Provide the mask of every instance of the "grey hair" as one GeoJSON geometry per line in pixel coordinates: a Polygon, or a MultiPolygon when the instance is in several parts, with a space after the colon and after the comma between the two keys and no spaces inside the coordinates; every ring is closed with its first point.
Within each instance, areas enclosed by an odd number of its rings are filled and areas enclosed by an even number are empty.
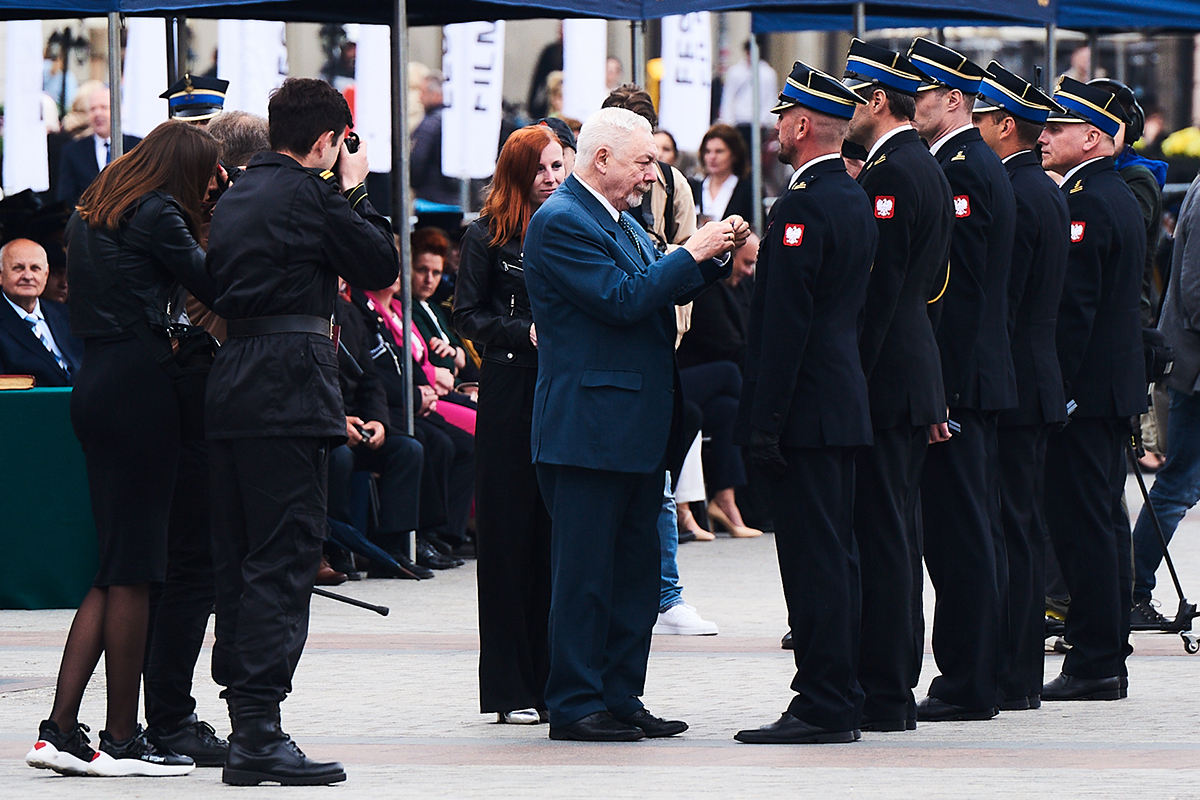
{"type": "Polygon", "coordinates": [[[0,268],[3,268],[7,260],[7,256],[12,250],[14,245],[23,244],[31,244],[42,250],[44,255],[46,254],[45,247],[33,240],[19,237],[11,240],[4,244],[0,249],[0,268]]]}
{"type": "Polygon", "coordinates": [[[207,127],[208,132],[221,144],[222,160],[229,168],[247,165],[252,156],[269,149],[268,122],[265,118],[242,111],[233,110],[221,113],[211,119],[207,127]]]}
{"type": "Polygon", "coordinates": [[[601,146],[615,151],[622,146],[630,133],[639,130],[648,134],[653,133],[650,124],[644,117],[627,109],[615,107],[601,109],[588,118],[584,124],[577,139],[579,163],[592,165],[601,146]]]}

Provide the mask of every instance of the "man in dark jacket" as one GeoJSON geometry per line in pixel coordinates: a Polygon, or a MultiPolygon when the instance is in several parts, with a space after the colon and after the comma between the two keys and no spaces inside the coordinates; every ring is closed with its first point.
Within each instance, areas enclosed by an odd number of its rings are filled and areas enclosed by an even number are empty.
{"type": "Polygon", "coordinates": [[[352,153],[343,139],[352,118],[345,100],[327,83],[310,79],[290,79],[272,96],[269,106],[270,152],[253,157],[245,173],[220,200],[213,220],[206,266],[217,288],[212,310],[228,321],[228,339],[218,354],[208,383],[206,425],[211,447],[214,547],[217,582],[217,620],[212,672],[229,704],[233,726],[223,781],[236,784],[256,784],[264,780],[293,784],[324,784],[346,779],[341,764],[309,761],[280,729],[279,704],[286,695],[306,638],[309,600],[325,534],[327,453],[347,438],[331,323],[339,273],[355,285],[379,289],[393,284],[399,271],[398,259],[387,221],[370,206],[362,182],[368,171],[365,148],[352,153]]]}
{"type": "Polygon", "coordinates": [[[46,250],[30,239],[14,239],[0,248],[0,291],[5,302],[0,302],[0,373],[34,375],[38,387],[70,386],[82,359],[83,343],[71,333],[66,305],[41,298],[48,280],[49,268],[46,250]]]}

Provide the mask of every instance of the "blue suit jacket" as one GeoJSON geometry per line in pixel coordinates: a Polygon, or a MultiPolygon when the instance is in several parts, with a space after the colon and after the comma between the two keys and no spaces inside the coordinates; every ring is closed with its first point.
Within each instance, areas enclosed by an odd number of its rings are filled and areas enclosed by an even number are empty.
{"type": "Polygon", "coordinates": [[[77,373],[82,358],[83,342],[71,333],[66,305],[41,298],[42,311],[56,343],[70,367],[71,373],[64,372],[52,354],[35,335],[27,322],[16,314],[9,303],[0,298],[0,374],[27,374],[35,376],[37,387],[60,387],[72,385],[72,376],[77,373]]]}
{"type": "MultiPolygon", "coordinates": [[[[94,136],[90,135],[69,143],[63,146],[60,159],[58,185],[56,189],[57,199],[73,207],[77,204],[81,195],[98,175],[100,170],[96,155],[94,136]]],[[[141,139],[135,136],[123,135],[123,152],[129,152],[141,139]]]]}
{"type": "Polygon", "coordinates": [[[634,225],[645,253],[655,262],[647,268],[628,236],[588,190],[573,175],[533,214],[524,243],[525,276],[538,338],[539,369],[534,401],[531,450],[534,462],[613,471],[649,473],[658,467],[666,451],[675,401],[676,371],[674,352],[676,325],[671,305],[685,303],[728,271],[710,260],[699,264],[682,248],[660,259],[648,236],[634,225]]]}

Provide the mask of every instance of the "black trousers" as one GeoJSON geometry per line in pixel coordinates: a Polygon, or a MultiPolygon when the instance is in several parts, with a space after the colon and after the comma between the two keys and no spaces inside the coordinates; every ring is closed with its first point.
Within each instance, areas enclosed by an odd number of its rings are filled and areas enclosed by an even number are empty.
{"type": "Polygon", "coordinates": [[[864,694],[863,717],[878,721],[915,720],[915,703],[912,691],[919,677],[924,647],[924,635],[921,599],[923,580],[920,527],[915,523],[921,471],[927,445],[927,428],[906,425],[874,430],[874,446],[860,449],[856,457],[856,486],[854,506],[854,531],[859,553],[862,598],[858,682],[864,694]]]}
{"type": "Polygon", "coordinates": [[[353,471],[369,470],[378,474],[379,504],[379,519],[376,535],[380,546],[387,550],[386,541],[395,547],[401,533],[416,530],[418,526],[418,512],[424,454],[422,445],[415,439],[396,432],[386,436],[380,448],[372,449],[363,444],[351,448],[345,444],[330,451],[328,474],[328,515],[332,518],[350,524],[352,520],[350,501],[350,483],[353,471]]]}
{"type": "Polygon", "coordinates": [[[719,490],[745,485],[746,479],[740,447],[733,444],[733,425],[740,399],[742,380],[740,368],[731,361],[719,361],[681,369],[679,373],[685,401],[696,403],[703,413],[702,428],[708,441],[701,447],[706,487],[710,497],[719,490]]]}
{"type": "Polygon", "coordinates": [[[1061,669],[1067,675],[1088,679],[1127,675],[1124,657],[1128,656],[1129,617],[1132,595],[1131,530],[1122,505],[1126,472],[1125,450],[1131,433],[1128,420],[1111,418],[1093,419],[1073,419],[1062,431],[1050,437],[1046,457],[1046,516],[1047,524],[1071,599],[1064,633],[1071,646],[1061,669]]]}
{"type": "Polygon", "coordinates": [[[859,563],[854,542],[853,517],[855,473],[853,448],[786,448],[783,452],[788,464],[785,474],[771,485],[771,502],[776,525],[775,540],[793,640],[797,672],[790,686],[797,694],[789,706],[789,713],[805,722],[837,732],[857,728],[864,698],[857,681],[860,619],[859,563]]]}
{"type": "Polygon", "coordinates": [[[545,689],[549,668],[548,623],[551,591],[550,576],[551,522],[531,459],[531,423],[537,370],[485,361],[481,367],[479,404],[476,431],[476,516],[477,580],[480,646],[479,679],[481,712],[503,712],[528,708],[545,709],[545,689]]]}
{"type": "Polygon", "coordinates": [[[921,480],[925,564],[936,593],[932,638],[934,657],[941,674],[933,679],[928,694],[945,702],[971,709],[991,709],[997,703],[1001,620],[996,551],[992,519],[994,479],[997,470],[994,414],[959,407],[951,410],[950,417],[962,426],[950,441],[930,446],[921,480]]]}
{"type": "Polygon", "coordinates": [[[474,482],[475,460],[475,440],[473,436],[447,422],[436,414],[414,420],[414,435],[424,449],[425,457],[420,494],[420,515],[418,529],[423,532],[432,532],[454,545],[461,544],[465,539],[474,482]]]}
{"type": "Polygon", "coordinates": [[[145,713],[148,725],[168,732],[178,729],[195,712],[196,702],[192,695],[193,677],[209,619],[214,607],[215,593],[210,516],[208,445],[202,441],[186,441],[182,444],[168,527],[166,579],[160,590],[152,593],[144,678],[145,713]]]}
{"type": "Polygon", "coordinates": [[[1044,647],[1045,519],[1043,511],[1045,491],[1045,464],[1049,425],[1004,427],[998,429],[998,450],[1000,462],[1000,491],[1002,524],[1007,561],[1007,586],[1001,586],[1005,599],[1006,637],[1001,647],[1000,699],[1015,699],[1040,695],[1044,669],[1044,647]]]}
{"type": "Polygon", "coordinates": [[[657,519],[662,506],[664,465],[649,473],[625,473],[561,465],[537,464],[538,481],[552,518],[551,570],[552,594],[549,623],[550,667],[546,691],[546,703],[552,725],[569,725],[585,716],[606,709],[621,719],[640,709],[653,626],[657,618],[661,576],[661,561],[657,519]]]}
{"type": "Polygon", "coordinates": [[[278,703],[291,691],[291,681],[307,638],[311,590],[319,565],[326,528],[327,440],[322,438],[258,438],[209,441],[210,451],[214,564],[216,577],[216,642],[213,655],[213,680],[225,687],[221,696],[231,701],[247,700],[278,703]]]}

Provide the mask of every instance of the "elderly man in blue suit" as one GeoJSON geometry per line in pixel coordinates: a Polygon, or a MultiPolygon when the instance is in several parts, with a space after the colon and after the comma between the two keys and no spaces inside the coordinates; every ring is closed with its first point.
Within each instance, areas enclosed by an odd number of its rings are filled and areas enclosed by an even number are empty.
{"type": "Polygon", "coordinates": [[[73,376],[82,359],[83,343],[71,333],[67,310],[64,304],[39,298],[45,288],[49,271],[46,251],[36,242],[26,239],[14,239],[0,248],[0,321],[0,374],[33,374],[38,387],[71,387],[73,376]]]}
{"type": "Polygon", "coordinates": [[[656,146],[647,120],[625,109],[606,108],[591,117],[581,130],[575,172],[533,216],[524,242],[526,280],[538,336],[539,370],[534,402],[532,455],[552,519],[552,595],[549,629],[551,663],[546,695],[552,740],[627,741],[680,734],[688,725],[652,716],[640,702],[658,599],[660,559],[656,522],[661,504],[663,463],[679,400],[673,304],[683,304],[727,273],[729,254],[747,238],[750,229],[739,216],[705,225],[681,248],[663,258],[626,210],[638,206],[655,179],[656,146]]]}

